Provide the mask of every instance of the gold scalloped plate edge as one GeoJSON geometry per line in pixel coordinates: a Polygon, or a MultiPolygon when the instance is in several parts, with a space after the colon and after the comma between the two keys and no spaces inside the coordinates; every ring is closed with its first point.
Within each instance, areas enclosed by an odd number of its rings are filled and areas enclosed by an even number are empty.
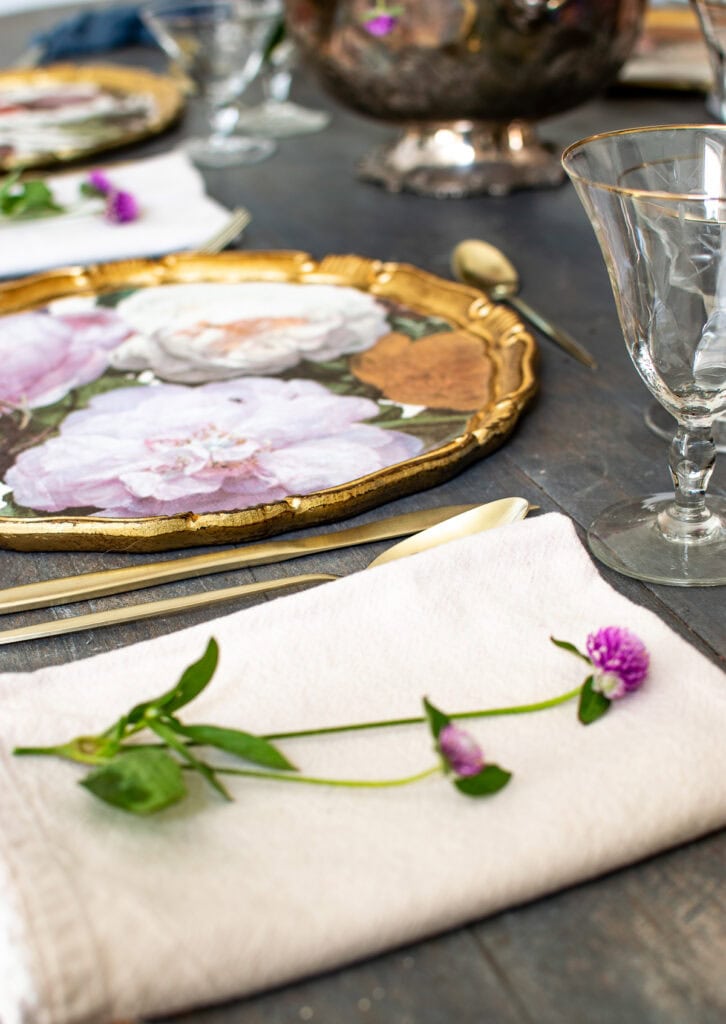
{"type": "Polygon", "coordinates": [[[0,315],[35,308],[60,297],[94,294],[122,287],[138,287],[187,282],[285,281],[353,286],[399,302],[419,312],[440,316],[483,339],[495,364],[497,379],[507,385],[489,408],[472,413],[463,433],[442,445],[406,461],[329,489],[235,511],[129,519],[54,516],[26,518],[0,516],[0,547],[20,551],[99,551],[153,552],[197,546],[250,541],[357,515],[389,501],[441,484],[503,444],[537,391],[537,348],[534,339],[514,313],[467,286],[445,280],[409,264],[384,262],[354,255],[331,255],[318,261],[302,251],[228,252],[212,256],[184,253],[153,260],[141,259],[58,269],[0,285],[0,315]]]}
{"type": "Polygon", "coordinates": [[[87,147],[77,148],[72,147],[29,159],[0,158],[0,170],[6,171],[55,166],[73,162],[140,141],[161,133],[173,124],[183,111],[185,99],[181,82],[173,77],[158,74],[143,68],[108,64],[81,65],[60,63],[38,68],[20,68],[0,71],[0,89],[9,87],[61,83],[89,83],[127,94],[142,93],[150,95],[154,102],[154,113],[137,129],[128,131],[117,138],[87,147]]]}

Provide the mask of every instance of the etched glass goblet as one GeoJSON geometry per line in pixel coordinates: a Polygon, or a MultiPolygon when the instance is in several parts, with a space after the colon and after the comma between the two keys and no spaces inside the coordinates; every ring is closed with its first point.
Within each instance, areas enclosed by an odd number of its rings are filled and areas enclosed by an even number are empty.
{"type": "Polygon", "coordinates": [[[637,370],[655,399],[675,418],[676,428],[670,448],[669,464],[675,492],[616,504],[599,515],[588,530],[588,541],[595,556],[626,575],[653,582],[687,586],[726,584],[726,498],[706,493],[715,460],[714,420],[726,411],[726,126],[666,126],[603,134],[573,144],[563,154],[563,164],[592,223],[606,263],[627,347],[637,370]]]}
{"type": "MultiPolygon", "coordinates": [[[[706,110],[716,121],[726,121],[726,0],[691,0],[691,4],[697,14],[708,53],[712,71],[712,86],[706,100],[706,110]]],[[[670,441],[673,435],[675,425],[673,419],[661,405],[654,401],[649,403],[645,413],[645,421],[648,427],[659,436],[670,441]]],[[[717,452],[726,454],[726,416],[722,416],[714,422],[714,436],[717,452]]]]}
{"type": "Polygon", "coordinates": [[[299,58],[296,45],[284,35],[267,55],[257,78],[262,94],[262,100],[259,104],[241,109],[237,127],[263,137],[279,139],[314,133],[322,130],[330,124],[331,116],[327,112],[308,108],[290,99],[290,93],[299,58]]]}
{"type": "Polygon", "coordinates": [[[275,143],[268,139],[249,137],[235,133],[239,116],[237,102],[260,70],[268,41],[282,15],[282,0],[149,0],[141,9],[142,19],[166,54],[180,66],[193,82],[204,104],[209,131],[207,136],[189,139],[184,147],[195,162],[206,167],[220,167],[257,162],[275,152],[275,143]]]}

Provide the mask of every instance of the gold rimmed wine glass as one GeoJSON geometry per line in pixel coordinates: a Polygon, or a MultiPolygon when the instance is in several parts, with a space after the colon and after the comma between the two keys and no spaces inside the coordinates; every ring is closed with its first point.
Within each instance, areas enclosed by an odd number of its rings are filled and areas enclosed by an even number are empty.
{"type": "Polygon", "coordinates": [[[657,401],[676,420],[669,461],[675,492],[624,502],[603,511],[589,528],[588,539],[592,552],[605,563],[627,575],[657,583],[689,586],[726,584],[726,498],[706,493],[715,462],[714,423],[726,410],[726,126],[657,126],[604,134],[574,143],[563,154],[563,165],[574,184],[599,241],[607,267],[626,344],[638,372],[657,401]]]}

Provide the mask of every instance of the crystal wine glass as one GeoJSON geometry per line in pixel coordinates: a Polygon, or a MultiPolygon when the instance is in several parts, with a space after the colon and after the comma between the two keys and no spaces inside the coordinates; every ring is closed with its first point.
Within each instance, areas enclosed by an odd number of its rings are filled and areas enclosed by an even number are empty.
{"type": "Polygon", "coordinates": [[[275,152],[275,144],[271,140],[234,134],[239,116],[237,102],[259,71],[267,43],[281,16],[283,0],[149,0],[141,9],[142,19],[167,55],[190,77],[204,103],[210,131],[208,136],[189,139],[185,146],[193,160],[202,166],[219,167],[258,162],[275,152]]]}
{"type": "MultiPolygon", "coordinates": [[[[722,122],[726,121],[726,0],[691,0],[691,4],[697,15],[708,54],[712,72],[712,85],[706,100],[706,111],[715,119],[722,122]]],[[[670,440],[675,427],[673,419],[664,408],[655,401],[648,405],[645,415],[645,421],[649,428],[660,437],[670,440]]],[[[714,422],[714,438],[718,452],[726,454],[726,416],[722,416],[714,422]]]]}
{"type": "Polygon", "coordinates": [[[726,121],[726,0],[691,0],[691,4],[696,13],[706,45],[713,76],[713,84],[706,103],[708,113],[720,121],[726,121]]]}
{"type": "Polygon", "coordinates": [[[587,212],[603,252],[628,350],[649,391],[677,422],[668,460],[676,494],[660,494],[606,508],[590,527],[587,539],[595,556],[626,575],[653,582],[689,586],[726,583],[726,498],[706,494],[715,459],[713,421],[726,410],[726,126],[665,126],[603,134],[573,144],[564,152],[563,163],[587,212]]]}

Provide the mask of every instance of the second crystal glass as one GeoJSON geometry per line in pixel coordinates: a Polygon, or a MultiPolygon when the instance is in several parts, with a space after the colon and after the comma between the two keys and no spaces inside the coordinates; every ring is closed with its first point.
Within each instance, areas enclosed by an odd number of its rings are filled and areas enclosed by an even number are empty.
{"type": "Polygon", "coordinates": [[[670,452],[670,470],[676,492],[617,504],[599,515],[587,534],[593,554],[616,570],[647,581],[688,586],[726,584],[726,498],[705,495],[715,461],[714,420],[726,410],[726,126],[668,126],[604,134],[574,144],[565,151],[562,161],[590,218],[606,262],[626,343],[636,368],[654,397],[677,421],[670,452]]]}
{"type": "Polygon", "coordinates": [[[238,124],[241,129],[265,137],[279,139],[313,133],[323,130],[330,123],[331,115],[324,111],[307,108],[291,100],[290,93],[293,78],[298,62],[297,48],[291,40],[283,37],[266,57],[257,81],[261,88],[263,98],[260,104],[242,109],[238,124]]]}
{"type": "Polygon", "coordinates": [[[267,43],[281,16],[283,0],[151,0],[140,9],[143,20],[168,56],[177,63],[193,82],[206,106],[210,132],[206,137],[189,139],[186,148],[194,161],[203,166],[218,167],[257,162],[273,153],[276,145],[268,139],[246,137],[234,134],[239,115],[236,103],[259,71],[267,43]]]}

